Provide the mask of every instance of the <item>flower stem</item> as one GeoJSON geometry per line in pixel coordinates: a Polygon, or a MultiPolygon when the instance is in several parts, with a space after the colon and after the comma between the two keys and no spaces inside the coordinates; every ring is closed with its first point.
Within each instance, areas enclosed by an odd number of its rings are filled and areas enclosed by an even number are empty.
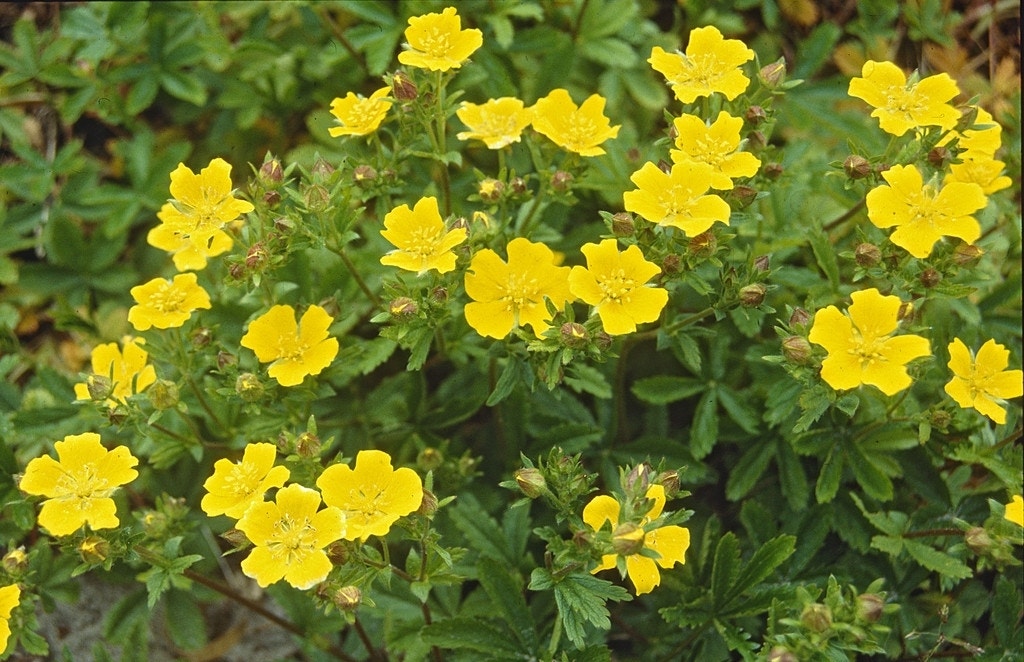
{"type": "Polygon", "coordinates": [[[328,245],[328,249],[340,257],[343,263],[356,282],[359,288],[376,308],[382,308],[383,304],[377,295],[371,290],[366,282],[359,273],[355,265],[347,255],[343,248],[328,245]]]}
{"type": "Polygon", "coordinates": [[[436,87],[435,91],[438,105],[436,110],[435,123],[436,136],[435,141],[435,149],[440,165],[441,188],[444,216],[452,214],[451,199],[451,188],[447,162],[444,157],[446,152],[446,130],[447,126],[446,107],[446,83],[443,72],[439,71],[436,74],[436,87]]]}
{"type": "Polygon", "coordinates": [[[562,632],[562,616],[560,611],[557,611],[556,618],[553,627],[551,638],[549,642],[548,649],[549,656],[553,659],[556,651],[557,651],[562,632]]]}

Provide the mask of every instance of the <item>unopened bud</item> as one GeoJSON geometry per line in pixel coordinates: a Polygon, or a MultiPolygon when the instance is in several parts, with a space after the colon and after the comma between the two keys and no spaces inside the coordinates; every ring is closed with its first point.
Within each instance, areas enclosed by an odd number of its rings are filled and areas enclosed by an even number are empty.
{"type": "Polygon", "coordinates": [[[787,71],[784,57],[761,68],[758,73],[758,79],[766,86],[770,88],[776,88],[785,82],[787,71]]]}
{"type": "Polygon", "coordinates": [[[354,611],[361,605],[362,601],[361,591],[357,586],[349,585],[341,588],[334,592],[331,600],[338,609],[344,612],[350,612],[354,611]]]}
{"type": "Polygon", "coordinates": [[[745,117],[746,121],[754,126],[758,125],[767,119],[767,114],[764,109],[764,108],[758,105],[753,105],[746,110],[745,117]]]}
{"type": "Polygon", "coordinates": [[[351,558],[351,543],[341,540],[330,543],[325,550],[325,552],[331,562],[336,565],[344,565],[351,558]]]}
{"type": "Polygon", "coordinates": [[[758,192],[756,188],[744,185],[737,185],[729,192],[731,197],[739,208],[745,208],[757,199],[758,192]]]}
{"type": "Polygon", "coordinates": [[[397,297],[388,304],[388,310],[393,317],[404,318],[409,318],[417,314],[418,310],[418,304],[412,298],[404,297],[397,297]]]}
{"type": "Polygon", "coordinates": [[[953,155],[947,147],[943,146],[936,146],[929,151],[927,157],[928,162],[934,167],[938,169],[943,169],[951,162],[953,155]]]}
{"type": "Polygon", "coordinates": [[[624,480],[624,487],[628,493],[641,494],[646,494],[650,483],[652,468],[648,462],[643,462],[631,468],[624,480]]]}
{"type": "Polygon", "coordinates": [[[743,287],[739,292],[739,298],[741,305],[746,308],[754,308],[761,305],[764,302],[767,289],[765,285],[760,283],[754,283],[743,287]]]}
{"type": "Polygon", "coordinates": [[[526,181],[521,177],[518,176],[511,179],[509,183],[514,196],[520,196],[526,193],[528,189],[526,181]]]}
{"type": "Polygon", "coordinates": [[[597,348],[602,351],[608,350],[611,346],[613,342],[613,337],[603,330],[594,334],[594,343],[597,348]]]}
{"type": "Polygon", "coordinates": [[[688,245],[689,252],[696,257],[709,257],[715,253],[717,249],[717,240],[712,231],[708,230],[691,238],[688,245]]]}
{"type": "Polygon", "coordinates": [[[438,303],[444,303],[448,300],[449,296],[448,290],[442,286],[437,286],[431,290],[430,295],[433,300],[438,303]]]}
{"type": "Polygon", "coordinates": [[[885,603],[883,598],[878,595],[865,593],[858,596],[856,600],[857,610],[857,617],[861,620],[868,623],[874,623],[881,619],[883,612],[885,603]]]}
{"type": "Polygon", "coordinates": [[[256,270],[260,269],[267,264],[270,256],[265,246],[262,242],[257,242],[248,249],[245,260],[246,267],[251,270],[256,270]]]}
{"type": "Polygon", "coordinates": [[[283,169],[281,163],[276,159],[268,155],[266,159],[259,169],[258,176],[259,180],[268,188],[272,188],[283,181],[283,169]]]}
{"type": "Polygon", "coordinates": [[[295,451],[298,456],[305,458],[314,458],[319,457],[321,446],[321,442],[318,436],[309,432],[303,432],[297,438],[295,442],[295,451]]]}
{"type": "Polygon", "coordinates": [[[505,184],[497,179],[491,178],[487,178],[478,183],[478,194],[483,201],[492,203],[500,200],[505,189],[505,184]]]}
{"type": "Polygon", "coordinates": [[[105,376],[97,374],[91,374],[86,379],[86,385],[90,398],[94,400],[105,400],[112,394],[113,384],[111,379],[105,376]]]}
{"type": "Polygon", "coordinates": [[[905,321],[913,316],[915,309],[913,302],[901,302],[897,315],[897,321],[905,321]]]}
{"type": "Polygon", "coordinates": [[[960,266],[972,266],[976,264],[984,254],[983,250],[977,246],[972,244],[961,243],[956,246],[953,255],[953,259],[956,264],[960,266]]]}
{"type": "Polygon", "coordinates": [[[969,549],[977,555],[982,556],[986,554],[992,547],[993,542],[986,529],[979,527],[972,527],[964,533],[965,542],[969,549]]]}
{"type": "Polygon", "coordinates": [[[235,390],[242,400],[249,402],[255,402],[261,399],[264,394],[264,387],[258,376],[249,372],[240,374],[236,380],[235,390]]]}
{"type": "Polygon", "coordinates": [[[229,352],[223,351],[218,351],[216,359],[217,368],[222,370],[229,366],[235,365],[237,362],[237,357],[229,352]]]}
{"type": "Polygon", "coordinates": [[[612,218],[611,226],[612,232],[616,237],[632,237],[635,231],[635,221],[633,215],[628,212],[620,212],[615,214],[612,218]]]}
{"type": "Polygon", "coordinates": [[[335,171],[335,167],[322,157],[318,157],[314,163],[310,172],[312,181],[317,184],[322,184],[328,181],[335,171]]]}
{"type": "Polygon", "coordinates": [[[670,253],[663,258],[661,266],[662,273],[667,276],[671,276],[680,273],[682,266],[682,260],[680,255],[674,253],[670,253]]]}
{"type": "Polygon", "coordinates": [[[245,533],[236,528],[232,528],[219,535],[220,537],[230,544],[234,550],[243,549],[250,547],[251,543],[245,533]]]}
{"type": "Polygon", "coordinates": [[[434,447],[426,447],[418,455],[416,460],[417,468],[424,472],[432,471],[441,467],[444,461],[444,457],[440,450],[434,447]]]}
{"type": "Polygon", "coordinates": [[[612,546],[616,554],[623,556],[631,556],[639,553],[644,548],[645,533],[643,528],[632,523],[626,522],[616,527],[612,535],[612,546]]]}
{"type": "Polygon", "coordinates": [[[763,132],[756,130],[747,134],[746,138],[747,142],[747,150],[751,152],[761,152],[767,145],[767,139],[763,132]]]}
{"type": "Polygon", "coordinates": [[[792,313],[788,323],[791,328],[798,329],[803,329],[812,320],[812,316],[805,310],[798,307],[792,313]]]}
{"type": "Polygon", "coordinates": [[[421,501],[416,513],[422,516],[431,517],[435,514],[438,508],[438,499],[431,491],[424,489],[421,501]]]}
{"type": "Polygon", "coordinates": [[[179,401],[179,390],[177,384],[168,380],[160,379],[150,386],[147,391],[149,399],[155,409],[160,410],[167,410],[176,406],[179,401]]]}
{"type": "Polygon", "coordinates": [[[15,576],[19,575],[25,571],[28,567],[28,558],[23,545],[11,550],[3,556],[2,563],[3,569],[9,574],[15,576]]]}
{"type": "Polygon", "coordinates": [[[240,281],[246,278],[247,275],[244,263],[237,262],[230,264],[228,271],[230,278],[235,281],[240,281]]]}
{"type": "Polygon", "coordinates": [[[941,273],[935,269],[930,267],[921,272],[919,278],[922,286],[929,289],[937,286],[941,282],[943,277],[941,273]]]}
{"type": "Polygon", "coordinates": [[[770,271],[770,255],[761,255],[754,258],[753,267],[756,272],[765,273],[770,271]]]}
{"type": "Polygon", "coordinates": [[[656,476],[653,483],[662,485],[664,489],[666,499],[670,500],[678,494],[680,487],[680,481],[678,471],[672,470],[661,472],[656,476]]]}
{"type": "Polygon", "coordinates": [[[391,85],[394,98],[401,101],[411,101],[417,99],[418,95],[418,88],[408,75],[401,71],[397,71],[392,77],[391,85]]]}
{"type": "Polygon", "coordinates": [[[320,211],[324,210],[328,207],[330,200],[330,193],[326,188],[319,184],[315,184],[306,188],[303,194],[303,200],[306,207],[311,210],[316,211],[320,211]]]}
{"type": "Polygon", "coordinates": [[[540,470],[530,467],[517,470],[514,474],[514,480],[524,495],[532,499],[535,499],[542,495],[546,489],[546,481],[540,470]]]}
{"type": "Polygon", "coordinates": [[[950,413],[944,410],[939,409],[931,412],[929,423],[935,428],[941,431],[945,431],[948,427],[952,420],[950,413]]]}
{"type": "Polygon", "coordinates": [[[811,357],[812,349],[808,340],[802,336],[792,335],[783,339],[782,343],[782,352],[785,358],[793,363],[802,364],[806,364],[811,357]]]}
{"type": "Polygon", "coordinates": [[[780,163],[774,162],[770,162],[765,165],[763,171],[766,177],[767,177],[771,180],[776,180],[780,178],[784,172],[784,168],[780,163]]]}
{"type": "Polygon", "coordinates": [[[280,203],[281,199],[280,193],[274,190],[269,191],[265,192],[262,198],[263,203],[270,207],[274,207],[280,203]]]}
{"type": "Polygon", "coordinates": [[[95,564],[103,563],[109,557],[109,542],[106,540],[97,536],[89,536],[82,541],[79,545],[78,551],[81,558],[84,563],[95,564]]]}
{"type": "Polygon", "coordinates": [[[865,268],[873,267],[880,263],[882,258],[881,252],[878,246],[864,242],[859,244],[855,247],[854,254],[855,260],[858,265],[865,268]]]}
{"type": "Polygon", "coordinates": [[[843,161],[843,169],[849,179],[862,179],[871,175],[873,171],[871,164],[865,157],[858,155],[850,155],[843,161]]]}
{"type": "Polygon", "coordinates": [[[577,349],[587,346],[589,339],[589,334],[583,325],[575,322],[566,322],[560,328],[560,338],[563,345],[573,349],[577,349]]]}
{"type": "Polygon", "coordinates": [[[832,613],[829,607],[820,603],[813,603],[805,607],[800,617],[801,622],[805,627],[813,632],[822,633],[831,628],[832,624],[832,613]]]}
{"type": "Polygon", "coordinates": [[[574,177],[570,172],[559,170],[552,175],[550,182],[551,187],[556,191],[563,192],[570,190],[574,177]]]}
{"type": "Polygon", "coordinates": [[[358,184],[368,184],[374,182],[378,177],[378,172],[371,166],[366,164],[362,164],[357,166],[353,169],[352,180],[358,184]]]}

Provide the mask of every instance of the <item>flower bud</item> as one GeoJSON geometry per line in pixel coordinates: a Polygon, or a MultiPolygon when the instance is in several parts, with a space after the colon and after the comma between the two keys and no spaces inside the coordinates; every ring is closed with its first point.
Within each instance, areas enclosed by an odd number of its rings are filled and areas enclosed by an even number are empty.
{"type": "Polygon", "coordinates": [[[898,321],[903,321],[912,317],[914,313],[915,309],[913,302],[902,302],[898,310],[897,317],[898,321]]]}
{"type": "Polygon", "coordinates": [[[628,148],[626,154],[626,158],[629,163],[638,163],[643,155],[641,151],[635,146],[628,148]]]}
{"type": "Polygon", "coordinates": [[[632,237],[636,229],[634,218],[632,214],[628,212],[618,212],[612,218],[611,228],[613,234],[617,237],[632,237]]]}
{"type": "Polygon", "coordinates": [[[11,550],[3,556],[2,563],[3,569],[9,574],[15,576],[19,575],[28,569],[28,558],[23,545],[11,550]]]}
{"type": "Polygon", "coordinates": [[[418,304],[411,298],[402,296],[394,299],[388,304],[388,310],[393,317],[405,319],[415,316],[418,312],[418,304]]]}
{"type": "Polygon", "coordinates": [[[512,191],[513,196],[521,196],[528,192],[527,182],[521,177],[518,176],[511,179],[509,183],[512,191]]]}
{"type": "Polygon", "coordinates": [[[86,386],[91,399],[96,400],[105,400],[112,394],[113,384],[111,379],[105,376],[97,374],[91,374],[86,379],[86,386]]]}
{"type": "Polygon", "coordinates": [[[623,556],[629,556],[640,553],[644,546],[645,533],[643,528],[632,523],[627,522],[617,526],[613,532],[612,537],[612,546],[616,554],[623,556]]]}
{"type": "Polygon", "coordinates": [[[952,421],[950,413],[944,410],[939,409],[931,412],[929,421],[932,427],[944,432],[952,421]]]}
{"type": "Polygon", "coordinates": [[[235,281],[241,281],[247,277],[245,266],[243,263],[237,262],[229,265],[228,272],[231,279],[235,281]]]}
{"type": "Polygon", "coordinates": [[[612,336],[602,330],[594,335],[594,343],[597,348],[602,351],[608,350],[611,346],[613,342],[612,336]]]}
{"type": "Polygon", "coordinates": [[[570,172],[559,170],[552,175],[550,182],[551,187],[556,191],[561,192],[566,192],[570,190],[574,177],[570,172]]]}
{"type": "Polygon", "coordinates": [[[754,258],[753,267],[756,272],[765,273],[770,271],[770,255],[761,255],[754,258]]]}
{"type": "Polygon", "coordinates": [[[589,339],[589,334],[583,325],[575,322],[566,322],[560,328],[560,338],[563,345],[572,349],[577,349],[587,346],[589,339]]]}
{"type": "Polygon", "coordinates": [[[804,328],[812,320],[812,316],[805,310],[798,307],[792,313],[788,323],[791,328],[797,329],[804,328]]]}
{"type": "Polygon", "coordinates": [[[261,399],[264,394],[264,388],[258,376],[252,373],[241,373],[236,380],[235,390],[244,402],[255,402],[261,399]]]}
{"type": "Polygon", "coordinates": [[[312,181],[316,184],[322,184],[328,181],[335,171],[335,167],[322,157],[318,157],[314,163],[310,172],[312,181]]]}
{"type": "Polygon", "coordinates": [[[831,628],[832,624],[832,613],[829,607],[820,603],[813,603],[806,606],[802,612],[800,618],[801,622],[805,627],[813,632],[822,633],[831,628]]]}
{"type": "Polygon", "coordinates": [[[767,145],[767,139],[763,132],[756,130],[747,134],[746,138],[747,142],[747,150],[751,152],[761,152],[767,145]]]}
{"type": "Polygon", "coordinates": [[[763,107],[758,105],[754,105],[749,107],[745,113],[745,118],[747,122],[755,126],[758,125],[767,119],[767,115],[763,107]]]}
{"type": "Polygon", "coordinates": [[[236,528],[232,528],[219,535],[220,537],[230,544],[234,550],[246,549],[251,546],[251,543],[247,536],[240,530],[236,528]]]}
{"type": "Polygon", "coordinates": [[[972,244],[961,243],[956,246],[953,255],[953,259],[956,264],[960,266],[974,266],[984,254],[983,250],[977,246],[972,244]]]}
{"type": "Polygon", "coordinates": [[[936,287],[941,282],[943,277],[941,273],[935,269],[929,267],[922,272],[919,277],[922,286],[929,289],[936,287]]]}
{"type": "Polygon", "coordinates": [[[774,89],[784,83],[786,78],[787,70],[784,57],[759,69],[758,76],[759,81],[767,87],[774,89]]]}
{"type": "Polygon", "coordinates": [[[331,543],[324,551],[332,563],[336,565],[345,565],[351,556],[351,542],[340,540],[331,543]]]}
{"type": "Polygon", "coordinates": [[[737,185],[729,192],[732,200],[734,200],[739,208],[745,208],[757,199],[758,192],[756,188],[744,185],[737,185]]]}
{"type": "Polygon", "coordinates": [[[487,178],[479,182],[478,189],[478,194],[483,201],[492,203],[500,201],[505,189],[505,184],[497,179],[491,178],[487,178]]]}
{"type": "Polygon", "coordinates": [[[431,517],[435,514],[438,508],[438,499],[431,491],[424,489],[421,501],[416,513],[422,516],[431,517]]]}
{"type": "Polygon", "coordinates": [[[670,253],[663,258],[661,266],[662,273],[669,277],[679,273],[682,267],[682,259],[678,254],[670,253]]]}
{"type": "Polygon", "coordinates": [[[689,240],[688,249],[691,254],[697,257],[709,257],[715,253],[717,249],[717,240],[711,229],[693,237],[689,240]]]}
{"type": "Polygon", "coordinates": [[[147,394],[154,408],[158,410],[167,410],[176,406],[179,401],[179,390],[177,384],[169,380],[159,379],[147,389],[147,394]]]}
{"type": "Polygon", "coordinates": [[[158,538],[166,532],[168,524],[168,518],[164,513],[153,510],[149,510],[144,513],[140,519],[141,523],[146,534],[152,538],[158,538]]]}
{"type": "Polygon", "coordinates": [[[666,498],[669,500],[673,498],[678,494],[680,487],[680,481],[678,471],[672,470],[661,472],[656,476],[653,482],[663,486],[666,498]]]}
{"type": "Polygon", "coordinates": [[[776,180],[781,177],[784,171],[782,164],[775,162],[769,162],[764,166],[763,171],[766,177],[767,177],[771,180],[776,180]]]}
{"type": "Polygon", "coordinates": [[[352,174],[353,181],[360,185],[373,183],[378,177],[378,172],[371,166],[366,164],[362,164],[355,167],[352,174]]]}
{"type": "Polygon", "coordinates": [[[442,466],[445,458],[439,449],[432,447],[427,447],[418,454],[416,462],[418,468],[424,472],[435,470],[442,466]]]}
{"type": "Polygon", "coordinates": [[[869,623],[875,623],[882,617],[885,602],[881,596],[866,593],[858,596],[856,602],[857,616],[859,620],[869,623]]]}
{"type": "Polygon", "coordinates": [[[281,183],[284,175],[282,165],[277,159],[268,154],[264,162],[261,166],[258,172],[258,178],[261,183],[268,188],[272,188],[281,183]]]}
{"type": "Polygon", "coordinates": [[[431,299],[437,303],[443,304],[447,301],[449,296],[448,291],[445,287],[439,286],[433,288],[430,293],[431,299]]]}
{"type": "Polygon", "coordinates": [[[652,469],[651,465],[645,461],[632,467],[625,477],[624,482],[624,487],[627,493],[638,494],[646,494],[650,484],[652,469]]]}
{"type": "Polygon", "coordinates": [[[927,159],[930,164],[937,169],[943,169],[953,160],[953,155],[947,147],[943,146],[937,146],[928,151],[927,159]]]}
{"type": "Polygon", "coordinates": [[[881,252],[878,246],[864,242],[857,245],[854,252],[855,260],[858,265],[865,268],[873,267],[881,262],[881,252]]]}
{"type": "Polygon", "coordinates": [[[843,168],[848,178],[856,180],[866,178],[872,174],[873,169],[870,163],[865,157],[858,155],[850,155],[843,161],[843,168]]]}
{"type": "Polygon", "coordinates": [[[265,246],[262,242],[257,242],[248,249],[245,260],[246,267],[251,270],[259,270],[268,263],[270,256],[265,246]]]}
{"type": "Polygon", "coordinates": [[[792,335],[783,339],[782,344],[782,352],[785,358],[794,363],[803,365],[809,362],[812,351],[811,345],[808,340],[802,336],[792,335]]]}
{"type": "Polygon", "coordinates": [[[97,536],[89,536],[82,541],[79,545],[78,551],[81,558],[84,563],[93,564],[103,563],[109,556],[109,542],[106,540],[97,536]]]}
{"type": "Polygon", "coordinates": [[[966,544],[971,551],[980,556],[984,555],[992,548],[993,542],[987,531],[982,527],[972,527],[966,531],[964,535],[966,544]]]}
{"type": "Polygon", "coordinates": [[[391,83],[392,93],[395,99],[402,101],[411,101],[417,99],[418,95],[418,89],[416,85],[406,73],[401,71],[398,71],[393,74],[391,83]]]}
{"type": "Polygon", "coordinates": [[[229,366],[235,365],[237,362],[237,357],[230,353],[225,351],[219,351],[216,357],[217,368],[222,370],[229,366]]]}
{"type": "Polygon", "coordinates": [[[362,597],[360,589],[352,584],[341,588],[334,592],[331,598],[332,603],[340,610],[344,612],[350,612],[354,611],[361,605],[362,597]]]}
{"type": "Polygon", "coordinates": [[[309,210],[316,211],[322,211],[326,210],[330,202],[330,195],[328,190],[320,184],[315,184],[306,188],[303,193],[303,200],[305,205],[309,210]]]}
{"type": "Polygon", "coordinates": [[[281,196],[279,192],[272,190],[264,193],[262,199],[263,203],[270,207],[274,207],[278,205],[281,200],[281,196]]]}
{"type": "Polygon", "coordinates": [[[754,308],[761,305],[764,301],[767,289],[766,286],[760,283],[755,283],[742,287],[739,292],[740,305],[746,308],[754,308]]]}
{"type": "Polygon", "coordinates": [[[540,470],[530,467],[518,469],[514,474],[514,480],[524,495],[532,499],[536,499],[546,491],[546,481],[540,470]]]}
{"type": "Polygon", "coordinates": [[[309,432],[302,432],[297,438],[295,442],[295,451],[298,456],[305,458],[314,458],[319,457],[321,448],[321,442],[318,436],[309,432]]]}

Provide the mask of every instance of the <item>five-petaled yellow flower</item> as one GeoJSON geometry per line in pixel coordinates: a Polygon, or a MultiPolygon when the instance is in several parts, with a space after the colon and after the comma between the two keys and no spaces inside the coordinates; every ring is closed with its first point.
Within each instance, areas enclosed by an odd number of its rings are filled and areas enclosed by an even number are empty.
{"type": "Polygon", "coordinates": [[[691,161],[673,165],[670,172],[666,173],[653,163],[648,162],[629,178],[639,189],[623,193],[624,206],[626,210],[636,213],[647,220],[662,226],[679,228],[688,236],[695,236],[707,230],[717,221],[728,225],[731,211],[729,205],[719,196],[706,194],[712,183],[713,175],[710,166],[691,161]]]}
{"type": "Polygon", "coordinates": [[[127,398],[142,391],[156,381],[157,377],[154,366],[147,364],[148,354],[142,347],[145,340],[127,337],[123,341],[123,350],[119,348],[117,343],[107,343],[96,346],[91,353],[92,374],[86,382],[75,384],[74,389],[77,398],[83,400],[92,399],[95,395],[90,390],[90,383],[98,384],[97,377],[109,380],[109,389],[106,404],[112,408],[125,403],[127,398]]]}
{"type": "Polygon", "coordinates": [[[868,192],[866,199],[869,220],[879,228],[897,227],[889,238],[893,243],[903,248],[916,258],[924,258],[930,255],[935,244],[943,235],[956,237],[971,245],[981,234],[979,222],[971,215],[986,205],[987,199],[980,186],[974,183],[952,182],[940,188],[924,183],[920,173],[914,165],[895,165],[881,174],[889,185],[881,185],[868,192]]]}
{"type": "Polygon", "coordinates": [[[1009,521],[1015,523],[1024,528],[1024,496],[1018,495],[1014,495],[1010,503],[1005,506],[1004,518],[1009,521]]]}
{"type": "Polygon", "coordinates": [[[663,288],[645,285],[649,280],[661,271],[660,266],[646,260],[638,246],[632,245],[620,253],[615,239],[605,239],[599,244],[589,243],[580,247],[587,260],[587,267],[573,266],[569,278],[570,290],[574,296],[594,307],[601,320],[604,331],[611,335],[618,335],[635,332],[637,324],[655,321],[660,315],[668,300],[668,292],[663,288]]]}
{"type": "Polygon", "coordinates": [[[328,330],[333,320],[323,307],[312,305],[306,311],[297,325],[295,315],[295,309],[288,305],[276,305],[249,324],[248,332],[241,338],[241,345],[254,351],[259,361],[263,363],[271,362],[268,373],[283,386],[294,386],[300,384],[307,375],[317,375],[330,365],[339,351],[338,339],[329,336],[328,330]]]}
{"type": "Polygon", "coordinates": [[[157,214],[162,223],[149,231],[147,239],[150,245],[171,253],[175,266],[179,271],[204,269],[209,258],[222,254],[231,248],[233,240],[221,227],[254,209],[252,203],[234,198],[230,176],[231,165],[222,159],[216,157],[198,175],[181,163],[171,174],[170,193],[174,199],[165,204],[157,214]]]}
{"type": "Polygon", "coordinates": [[[946,141],[940,141],[941,145],[955,137],[958,138],[957,146],[961,151],[957,155],[959,162],[950,165],[949,172],[944,179],[944,183],[961,182],[978,184],[987,196],[1012,185],[1012,180],[1004,174],[1005,163],[994,158],[1001,145],[1001,127],[987,110],[978,106],[974,128],[966,129],[962,133],[950,132],[946,141]]]}
{"type": "Polygon", "coordinates": [[[315,483],[322,493],[325,503],[341,510],[346,516],[347,532],[342,536],[347,540],[365,540],[370,536],[384,536],[398,519],[415,511],[420,507],[423,497],[422,481],[416,472],[408,468],[392,469],[390,455],[380,450],[361,450],[356,456],[354,468],[343,464],[335,464],[326,468],[315,483]]]}
{"type": "Polygon", "coordinates": [[[467,231],[463,228],[448,230],[440,215],[436,197],[424,197],[419,200],[411,210],[407,204],[403,204],[387,213],[384,219],[385,229],[380,233],[397,248],[379,259],[382,264],[422,274],[433,269],[443,274],[453,270],[456,264],[456,256],[452,249],[467,239],[467,231]]]}
{"type": "Polygon", "coordinates": [[[49,497],[43,503],[37,521],[54,536],[69,536],[87,523],[94,530],[112,528],[119,526],[114,500],[110,497],[117,488],[134,480],[138,474],[134,468],[139,462],[124,445],[108,451],[101,443],[99,435],[94,432],[67,436],[53,445],[60,460],[45,456],[29,461],[19,486],[26,494],[49,497]]]}
{"type": "Polygon", "coordinates": [[[960,93],[954,80],[946,72],[930,76],[910,85],[904,73],[897,65],[887,61],[879,62],[869,60],[862,67],[862,77],[854,77],[849,84],[848,95],[865,100],[874,109],[870,115],[879,119],[880,128],[894,136],[903,136],[908,130],[931,126],[937,126],[946,131],[953,129],[961,113],[949,102],[960,93]]]}
{"type": "Polygon", "coordinates": [[[20,602],[20,587],[16,584],[0,587],[0,654],[6,650],[11,631],[9,622],[11,614],[20,602]]]}
{"type": "Polygon", "coordinates": [[[456,114],[469,130],[456,134],[459,140],[477,139],[483,141],[489,149],[499,149],[520,140],[522,132],[532,122],[532,110],[525,108],[522,101],[512,96],[489,100],[483,104],[462,103],[456,114]]]}
{"type": "Polygon", "coordinates": [[[512,240],[507,246],[508,262],[503,261],[492,249],[479,250],[473,257],[465,279],[465,291],[473,301],[465,305],[464,313],[468,324],[484,337],[504,338],[517,326],[529,325],[539,338],[549,327],[550,316],[544,299],[549,299],[556,308],[560,308],[572,298],[568,286],[569,267],[557,266],[555,253],[543,243],[535,243],[521,237],[512,240]]]}
{"type": "Polygon", "coordinates": [[[665,76],[677,99],[684,103],[691,103],[700,97],[708,97],[715,93],[721,93],[730,101],[746,91],[750,81],[739,68],[754,57],[754,52],[741,41],[734,39],[725,39],[719,30],[713,26],[692,29],[685,53],[669,53],[658,47],[654,48],[648,61],[654,70],[665,76]]]}
{"type": "Polygon", "coordinates": [[[553,90],[546,96],[538,100],[533,107],[533,128],[564,149],[582,156],[598,156],[606,153],[599,145],[617,136],[621,125],[611,126],[608,118],[604,114],[605,98],[595,93],[577,107],[566,89],[558,88],[553,90]]]}
{"type": "Polygon", "coordinates": [[[285,466],[274,466],[277,453],[275,445],[270,443],[251,443],[245,447],[242,459],[236,463],[223,458],[214,463],[214,473],[203,483],[207,493],[202,499],[201,508],[207,515],[214,516],[223,514],[235,519],[240,519],[251,505],[262,502],[265,492],[272,488],[280,488],[288,480],[290,473],[285,466]]]}
{"type": "Polygon", "coordinates": [[[828,353],[822,364],[821,378],[835,390],[851,389],[866,384],[875,386],[887,395],[892,395],[908,387],[912,381],[905,367],[911,360],[931,355],[930,342],[924,337],[913,335],[892,336],[898,325],[901,302],[898,296],[882,296],[876,288],[851,293],[852,303],[845,315],[833,306],[817,311],[808,340],[825,348],[828,353]]]}
{"type": "Polygon", "coordinates": [[[279,489],[274,502],[261,502],[251,505],[236,525],[254,545],[248,557],[242,561],[241,568],[246,575],[256,580],[262,588],[283,579],[295,588],[308,589],[325,579],[333,566],[323,549],[346,534],[345,515],[337,508],[329,506],[320,510],[321,496],[317,491],[295,484],[279,489]]]}
{"type": "Polygon", "coordinates": [[[948,347],[950,358],[948,365],[954,376],[945,386],[945,390],[962,408],[973,408],[997,423],[1002,424],[1006,422],[1006,412],[999,402],[1024,395],[1024,372],[1020,370],[1007,370],[1010,352],[1006,347],[990,339],[974,355],[958,337],[948,347]]]}
{"type": "Polygon", "coordinates": [[[211,308],[210,298],[205,289],[198,285],[196,273],[182,273],[174,276],[172,280],[155,278],[141,285],[131,288],[130,293],[137,303],[129,309],[128,320],[136,330],[144,331],[154,327],[159,329],[176,328],[184,324],[195,310],[211,308]]]}
{"type": "MultiPolygon", "coordinates": [[[[632,582],[638,595],[648,593],[661,583],[659,567],[670,570],[676,563],[685,564],[685,553],[691,543],[688,529],[675,525],[647,529],[648,524],[660,516],[666,501],[663,485],[655,484],[648,489],[646,497],[654,503],[639,524],[619,522],[621,507],[617,500],[610,496],[600,495],[591,500],[584,508],[582,518],[595,532],[610,522],[613,537],[621,537],[637,549],[636,553],[623,554],[626,574],[632,582]],[[641,550],[651,550],[658,556],[654,557],[642,555],[641,550]]],[[[608,554],[603,556],[600,564],[590,572],[594,573],[616,567],[619,554],[608,554]]]]}
{"type": "Polygon", "coordinates": [[[752,153],[739,151],[742,140],[740,135],[743,124],[742,118],[734,117],[722,110],[713,123],[707,124],[701,118],[694,115],[685,114],[675,119],[673,124],[677,133],[675,144],[676,148],[669,153],[674,163],[694,162],[706,164],[711,167],[712,173],[711,187],[720,190],[731,190],[734,186],[733,179],[754,176],[762,163],[752,153]]]}
{"type": "Polygon", "coordinates": [[[429,13],[421,16],[409,18],[405,36],[409,49],[398,54],[398,60],[404,65],[436,71],[446,71],[459,67],[473,53],[483,45],[482,31],[475,29],[462,29],[461,20],[454,7],[447,7],[440,13],[429,13]]]}
{"type": "Polygon", "coordinates": [[[331,104],[330,111],[340,125],[328,128],[331,137],[348,136],[364,136],[376,131],[385,118],[388,110],[393,103],[392,99],[387,98],[391,88],[385,87],[374,91],[368,99],[349,91],[344,98],[335,98],[331,104]]]}

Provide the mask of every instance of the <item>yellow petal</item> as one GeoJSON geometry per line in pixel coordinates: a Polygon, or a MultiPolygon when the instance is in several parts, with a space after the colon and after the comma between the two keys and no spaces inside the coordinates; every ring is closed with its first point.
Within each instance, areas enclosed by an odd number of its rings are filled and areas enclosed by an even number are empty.
{"type": "Polygon", "coordinates": [[[685,564],[685,554],[690,545],[690,534],[687,528],[671,525],[647,532],[644,543],[645,547],[652,549],[660,555],[656,562],[663,568],[671,568],[675,563],[685,564]]]}
{"type": "Polygon", "coordinates": [[[660,573],[656,563],[653,559],[637,554],[626,556],[626,561],[627,575],[634,584],[636,595],[647,594],[660,584],[660,573]]]}
{"type": "Polygon", "coordinates": [[[596,531],[600,530],[604,526],[605,522],[609,522],[613,528],[617,525],[620,512],[620,506],[617,500],[610,496],[606,495],[600,495],[593,498],[584,508],[582,515],[583,521],[596,531]]]}

